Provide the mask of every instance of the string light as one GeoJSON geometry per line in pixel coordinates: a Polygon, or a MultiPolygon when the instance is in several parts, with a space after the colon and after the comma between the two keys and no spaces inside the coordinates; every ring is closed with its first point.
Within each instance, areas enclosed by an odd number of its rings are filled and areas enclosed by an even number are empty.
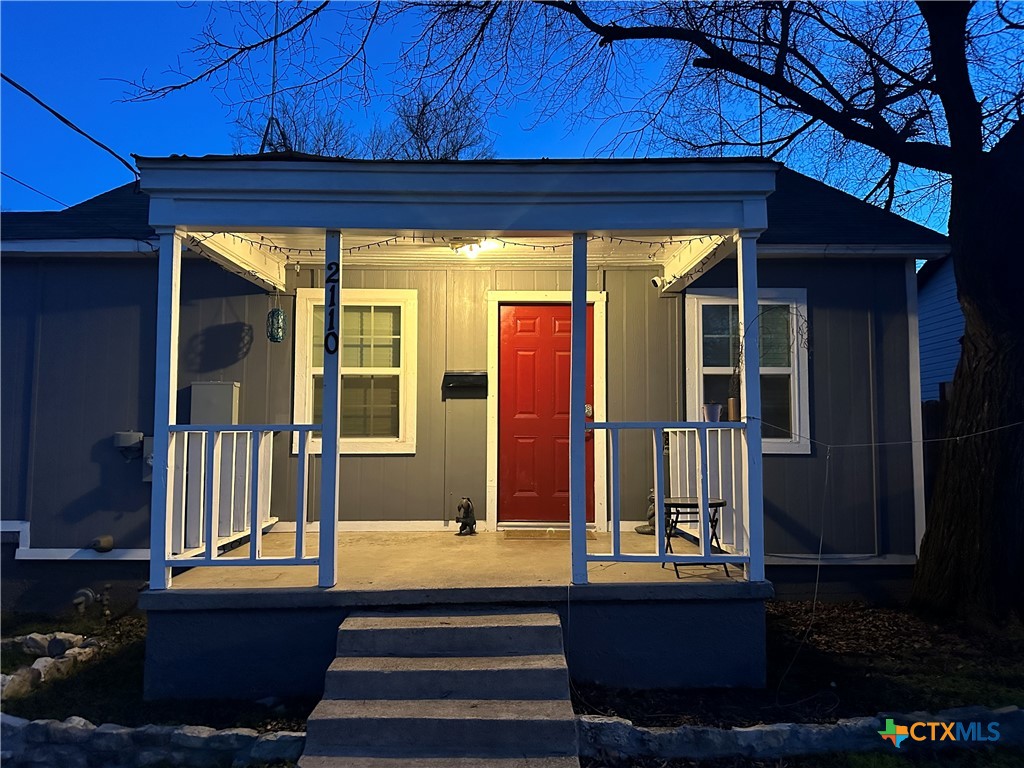
{"type": "MultiPolygon", "coordinates": [[[[663,250],[670,246],[695,242],[700,243],[713,240],[716,235],[705,235],[689,237],[677,237],[673,236],[659,240],[648,240],[631,238],[595,235],[588,237],[587,242],[599,241],[615,245],[634,245],[663,250]]],[[[229,232],[218,233],[237,242],[244,243],[268,252],[300,257],[305,255],[311,257],[324,255],[324,249],[308,248],[298,248],[279,245],[261,235],[258,240],[229,232]]],[[[350,254],[375,248],[381,248],[398,243],[435,243],[449,244],[449,238],[442,236],[395,235],[378,241],[341,249],[345,253],[350,254]]],[[[501,244],[503,248],[509,246],[537,251],[554,253],[560,249],[573,247],[572,241],[548,244],[522,242],[501,238],[489,238],[501,244]]],[[[204,240],[214,236],[206,235],[204,240]]]]}

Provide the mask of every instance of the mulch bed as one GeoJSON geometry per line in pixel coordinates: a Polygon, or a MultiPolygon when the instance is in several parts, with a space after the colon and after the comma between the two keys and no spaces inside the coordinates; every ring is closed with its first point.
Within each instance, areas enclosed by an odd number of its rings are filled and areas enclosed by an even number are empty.
{"type": "Polygon", "coordinates": [[[615,761],[581,758],[581,768],[868,768],[1020,768],[1024,763],[1024,750],[998,747],[990,747],[971,750],[934,752],[919,751],[900,753],[837,753],[785,758],[759,759],[738,757],[712,760],[696,760],[628,759],[615,761]]]}
{"type": "MultiPolygon", "coordinates": [[[[99,637],[104,645],[97,659],[85,665],[71,677],[46,683],[27,697],[3,702],[3,712],[29,719],[65,719],[71,716],[80,716],[96,724],[109,722],[131,727],[148,724],[169,725],[203,725],[216,728],[247,727],[262,732],[287,730],[304,732],[306,719],[317,701],[304,699],[284,699],[267,706],[250,702],[226,700],[149,702],[142,699],[146,627],[145,616],[134,614],[115,619],[106,626],[95,624],[86,633],[99,637]]],[[[55,624],[52,628],[40,627],[43,632],[63,628],[55,624]]],[[[5,625],[4,634],[22,634],[11,630],[5,625]]]]}
{"type": "MultiPolygon", "coordinates": [[[[723,728],[769,722],[833,722],[839,718],[869,715],[882,711],[936,710],[969,705],[996,707],[1024,703],[1024,629],[1016,625],[985,631],[954,625],[936,625],[903,610],[870,607],[860,603],[817,604],[813,618],[811,602],[768,602],[767,607],[768,684],[765,689],[708,689],[637,691],[575,686],[572,695],[577,713],[621,716],[643,726],[711,725],[723,728]]],[[[283,700],[268,706],[236,701],[148,702],[142,700],[146,621],[141,615],[127,615],[95,628],[74,629],[103,638],[103,653],[70,678],[45,684],[29,697],[3,703],[4,712],[31,719],[81,716],[95,723],[113,722],[128,726],[147,724],[201,724],[218,728],[249,727],[259,731],[302,730],[316,700],[283,700]]],[[[33,630],[15,628],[5,621],[6,636],[33,630]]],[[[755,768],[758,762],[734,763],[755,768]]]]}
{"type": "Polygon", "coordinates": [[[834,722],[839,718],[873,715],[880,711],[934,711],[958,706],[981,705],[992,707],[1024,704],[1024,630],[1018,625],[981,630],[959,625],[937,625],[904,610],[870,607],[861,603],[819,603],[813,610],[810,601],[791,602],[775,601],[767,603],[768,679],[766,689],[708,689],[636,691],[576,685],[572,695],[577,713],[620,716],[642,726],[704,725],[722,727],[740,727],[769,722],[834,722]]]}

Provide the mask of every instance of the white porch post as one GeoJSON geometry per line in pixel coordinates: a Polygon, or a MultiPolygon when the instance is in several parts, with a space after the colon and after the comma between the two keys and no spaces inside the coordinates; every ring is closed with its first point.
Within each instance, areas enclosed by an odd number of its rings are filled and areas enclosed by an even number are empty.
{"type": "Polygon", "coordinates": [[[742,352],[741,367],[741,408],[745,418],[744,461],[747,497],[745,507],[749,562],[747,576],[750,581],[764,581],[764,560],[762,450],[758,297],[756,240],[760,232],[745,231],[740,231],[737,241],[737,270],[739,325],[742,352]]]}
{"type": "Polygon", "coordinates": [[[324,322],[323,404],[322,425],[322,463],[318,586],[325,588],[333,587],[337,580],[337,532],[339,483],[338,474],[340,426],[339,420],[340,397],[339,357],[342,329],[341,284],[341,261],[342,235],[340,231],[327,230],[325,243],[324,322]]]}
{"type": "Polygon", "coordinates": [[[586,553],[586,484],[585,419],[587,336],[587,233],[574,233],[573,238],[571,294],[571,363],[570,386],[569,455],[570,509],[571,577],[572,584],[586,584],[588,580],[586,553]]]}
{"type": "Polygon", "coordinates": [[[169,426],[176,423],[181,254],[182,248],[182,235],[176,228],[159,231],[157,323],[156,340],[154,421],[153,430],[153,464],[150,539],[150,588],[156,590],[168,589],[171,585],[171,571],[166,562],[173,510],[170,496],[174,457],[170,450],[170,435],[169,426]]]}

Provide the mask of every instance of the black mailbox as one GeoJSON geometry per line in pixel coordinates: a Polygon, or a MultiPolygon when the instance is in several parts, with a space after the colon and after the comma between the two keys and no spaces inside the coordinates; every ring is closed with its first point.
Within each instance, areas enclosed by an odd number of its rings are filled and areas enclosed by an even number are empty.
{"type": "Polygon", "coordinates": [[[450,399],[487,399],[487,373],[483,371],[471,371],[453,372],[449,371],[443,375],[441,390],[441,397],[442,401],[450,399]]]}

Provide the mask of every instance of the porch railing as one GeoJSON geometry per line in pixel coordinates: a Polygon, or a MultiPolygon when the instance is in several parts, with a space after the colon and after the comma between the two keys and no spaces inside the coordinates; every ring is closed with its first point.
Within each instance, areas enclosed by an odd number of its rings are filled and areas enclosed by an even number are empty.
{"type": "Polygon", "coordinates": [[[167,543],[163,566],[189,566],[316,565],[320,558],[307,555],[306,538],[310,525],[308,520],[309,436],[319,425],[286,425],[173,425],[169,427],[167,543]],[[293,555],[268,557],[263,554],[262,531],[278,520],[271,516],[271,501],[274,435],[279,432],[296,433],[297,451],[296,529],[293,555]]]}
{"type": "Polygon", "coordinates": [[[584,553],[587,562],[650,562],[686,565],[711,564],[728,564],[745,565],[750,562],[749,511],[743,474],[742,450],[746,424],[737,422],[595,422],[586,424],[587,429],[604,431],[608,434],[610,552],[584,553]],[[621,537],[621,431],[636,430],[650,432],[653,469],[652,483],[655,507],[654,521],[655,535],[651,553],[623,552],[621,537]],[[699,548],[699,554],[668,553],[666,543],[665,496],[695,498],[698,507],[690,517],[694,522],[681,524],[679,530],[693,537],[699,548]],[[708,500],[716,496],[726,502],[718,512],[717,540],[713,543],[708,500]]]}

